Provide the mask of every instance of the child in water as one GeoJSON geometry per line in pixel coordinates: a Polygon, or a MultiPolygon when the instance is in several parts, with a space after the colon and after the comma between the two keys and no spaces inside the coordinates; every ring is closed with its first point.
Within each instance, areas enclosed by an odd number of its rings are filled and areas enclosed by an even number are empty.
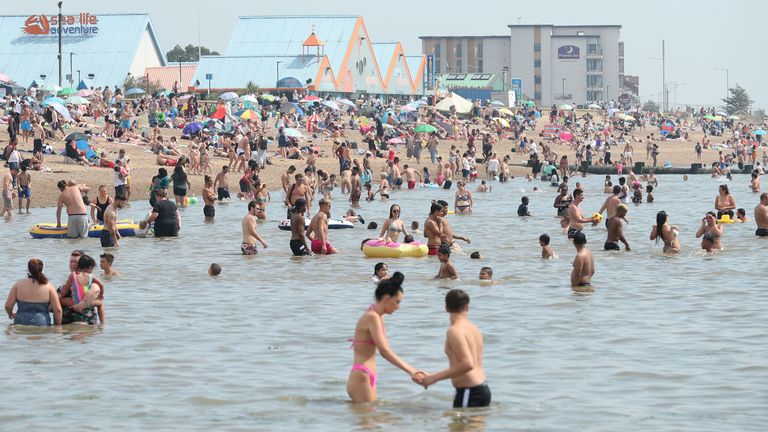
{"type": "Polygon", "coordinates": [[[101,324],[105,324],[105,314],[103,305],[104,293],[104,284],[91,274],[96,265],[95,260],[87,255],[81,255],[75,272],[71,273],[60,290],[61,305],[70,309],[69,319],[62,323],[80,322],[93,325],[97,324],[97,317],[101,324]]]}
{"type": "Polygon", "coordinates": [[[222,269],[220,265],[216,263],[211,263],[208,269],[208,275],[211,277],[219,276],[221,273],[222,269]]]}
{"type": "Polygon", "coordinates": [[[639,182],[635,182],[633,185],[633,189],[634,189],[632,198],[632,202],[635,204],[641,204],[643,200],[642,191],[640,187],[641,186],[639,182]]]}
{"type": "Polygon", "coordinates": [[[491,267],[482,267],[479,274],[479,278],[480,280],[489,281],[493,279],[493,271],[491,267]]]}
{"type": "Polygon", "coordinates": [[[110,253],[105,253],[100,256],[100,267],[102,270],[104,276],[119,276],[121,273],[113,269],[112,265],[114,261],[114,255],[110,253]]]}
{"type": "Polygon", "coordinates": [[[548,234],[542,234],[539,238],[539,243],[542,249],[542,254],[541,252],[542,259],[553,259],[557,257],[549,245],[550,243],[550,238],[548,234]]]}
{"type": "Polygon", "coordinates": [[[435,279],[449,279],[454,280],[458,278],[458,275],[455,268],[453,264],[450,260],[451,250],[449,246],[445,244],[440,246],[438,253],[438,258],[441,264],[438,274],[435,277],[435,279]]]}
{"type": "Polygon", "coordinates": [[[649,184],[649,185],[646,186],[646,199],[647,203],[653,203],[654,201],[654,197],[652,193],[653,191],[653,186],[649,184]]]}
{"type": "Polygon", "coordinates": [[[412,221],[411,224],[411,233],[414,234],[421,234],[421,232],[419,228],[419,222],[417,221],[412,221]]]}
{"type": "Polygon", "coordinates": [[[531,216],[531,215],[528,209],[529,199],[526,195],[521,198],[521,203],[518,208],[517,211],[517,215],[521,217],[527,216],[531,216]]]}
{"type": "Polygon", "coordinates": [[[320,190],[323,197],[330,200],[331,198],[331,194],[336,184],[336,174],[331,174],[330,176],[325,172],[321,170],[317,172],[321,179],[320,190]]]}

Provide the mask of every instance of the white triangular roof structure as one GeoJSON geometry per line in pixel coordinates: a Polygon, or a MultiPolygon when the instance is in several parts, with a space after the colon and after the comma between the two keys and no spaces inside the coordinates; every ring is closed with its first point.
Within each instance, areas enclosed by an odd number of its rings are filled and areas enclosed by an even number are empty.
{"type": "Polygon", "coordinates": [[[447,112],[449,111],[451,106],[455,106],[456,112],[460,114],[467,114],[471,112],[473,105],[473,103],[465,99],[459,95],[454,93],[450,93],[449,96],[437,103],[436,108],[437,110],[447,112]]]}

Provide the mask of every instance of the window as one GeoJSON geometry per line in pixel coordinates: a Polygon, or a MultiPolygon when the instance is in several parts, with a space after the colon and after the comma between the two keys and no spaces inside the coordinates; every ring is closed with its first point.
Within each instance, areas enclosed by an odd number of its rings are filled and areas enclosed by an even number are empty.
{"type": "Polygon", "coordinates": [[[535,59],[534,62],[534,67],[537,68],[541,68],[541,60],[539,59],[535,59]]]}
{"type": "Polygon", "coordinates": [[[601,71],[602,69],[602,61],[599,59],[587,59],[587,71],[601,71]]]}
{"type": "Polygon", "coordinates": [[[586,78],[587,84],[586,82],[587,87],[602,87],[602,77],[599,75],[587,75],[586,78]]]}
{"type": "Polygon", "coordinates": [[[624,73],[624,58],[620,58],[618,59],[619,65],[619,73],[622,74],[624,73]]]}
{"type": "Polygon", "coordinates": [[[440,47],[441,47],[439,42],[433,46],[434,64],[433,68],[436,73],[443,73],[441,66],[440,56],[441,52],[440,47]]]}
{"type": "Polygon", "coordinates": [[[534,78],[534,83],[537,84],[541,84],[541,76],[537,75],[534,78]]]}
{"type": "Polygon", "coordinates": [[[618,56],[620,57],[624,57],[624,44],[623,42],[619,42],[619,51],[618,56]]]}
{"type": "Polygon", "coordinates": [[[541,52],[541,44],[539,43],[534,43],[534,52],[541,52]]]}
{"type": "Polygon", "coordinates": [[[601,55],[602,51],[599,45],[595,43],[591,43],[587,45],[587,53],[593,55],[601,55]]]}
{"type": "Polygon", "coordinates": [[[462,72],[463,61],[462,60],[462,45],[460,41],[455,47],[456,61],[456,72],[462,72]]]}
{"type": "Polygon", "coordinates": [[[587,91],[586,93],[586,97],[587,101],[593,102],[594,101],[601,101],[603,100],[603,96],[602,91],[587,91]]]}
{"type": "Polygon", "coordinates": [[[483,72],[483,44],[482,42],[478,42],[476,46],[476,55],[477,63],[476,72],[483,72]]]}
{"type": "Polygon", "coordinates": [[[535,100],[536,100],[540,101],[542,98],[542,93],[540,92],[535,92],[534,96],[535,100]]]}

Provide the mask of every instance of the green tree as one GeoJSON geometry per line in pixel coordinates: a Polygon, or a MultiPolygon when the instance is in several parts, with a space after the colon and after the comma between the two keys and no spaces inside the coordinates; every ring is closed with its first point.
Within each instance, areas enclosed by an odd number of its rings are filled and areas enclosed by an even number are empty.
{"type": "MultiPolygon", "coordinates": [[[[166,53],[166,58],[168,62],[196,62],[199,60],[198,51],[198,47],[190,44],[183,48],[177,44],[174,48],[166,53]]],[[[200,55],[220,55],[218,51],[213,51],[206,47],[199,47],[200,55]]]]}
{"type": "Polygon", "coordinates": [[[645,111],[654,112],[658,112],[661,110],[660,109],[659,105],[655,102],[651,100],[649,100],[643,105],[642,109],[645,111]]]}
{"type": "Polygon", "coordinates": [[[147,76],[128,76],[123,84],[123,90],[126,91],[134,87],[139,88],[143,90],[149,94],[153,94],[158,91],[162,89],[159,81],[148,81],[147,76]]]}
{"type": "Polygon", "coordinates": [[[252,81],[248,81],[248,82],[245,89],[247,94],[254,94],[258,92],[259,91],[259,87],[252,81]]]}
{"type": "Polygon", "coordinates": [[[753,102],[745,90],[737,83],[736,86],[729,89],[730,96],[721,100],[725,103],[725,109],[728,114],[732,114],[738,111],[749,111],[753,102]]]}

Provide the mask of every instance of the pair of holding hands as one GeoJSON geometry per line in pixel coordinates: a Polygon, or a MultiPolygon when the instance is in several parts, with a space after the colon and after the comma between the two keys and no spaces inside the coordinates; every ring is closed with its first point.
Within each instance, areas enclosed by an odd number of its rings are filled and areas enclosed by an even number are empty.
{"type": "Polygon", "coordinates": [[[438,380],[435,380],[433,375],[430,375],[423,371],[416,371],[412,376],[412,381],[422,386],[426,389],[438,380]]]}

